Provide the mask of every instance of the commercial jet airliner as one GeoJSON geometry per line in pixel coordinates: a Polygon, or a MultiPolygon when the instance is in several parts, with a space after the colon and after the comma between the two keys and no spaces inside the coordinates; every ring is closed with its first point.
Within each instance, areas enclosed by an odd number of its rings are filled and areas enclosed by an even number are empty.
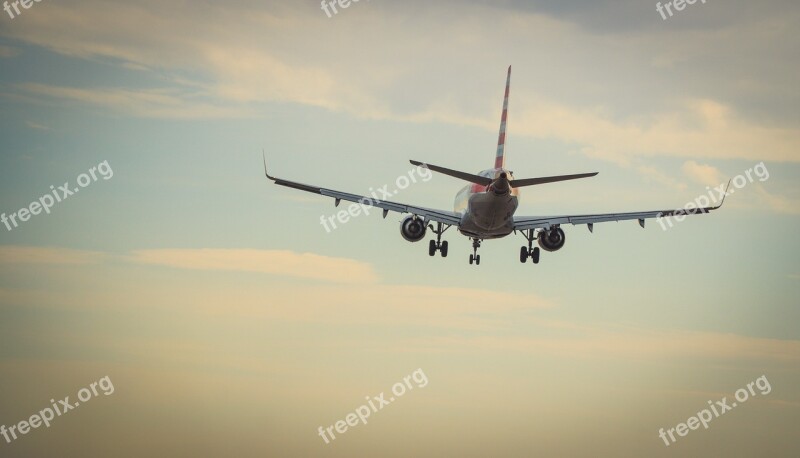
{"type": "Polygon", "coordinates": [[[483,240],[501,238],[518,231],[527,239],[527,245],[520,248],[520,262],[524,263],[530,258],[535,265],[539,263],[541,249],[551,252],[561,249],[565,243],[565,234],[561,224],[586,225],[591,232],[595,223],[628,220],[638,220],[639,226],[644,227],[646,219],[669,216],[707,213],[720,207],[723,202],[716,206],[701,208],[601,214],[541,216],[514,216],[519,204],[519,188],[529,186],[596,176],[598,172],[522,179],[515,179],[511,171],[505,168],[504,150],[511,69],[509,65],[505,90],[499,134],[494,166],[475,175],[412,160],[410,164],[426,167],[431,170],[469,182],[456,196],[454,212],[438,210],[376,199],[286,180],[270,176],[264,159],[265,175],[277,184],[333,198],[337,207],[341,200],[354,202],[383,209],[383,218],[391,211],[410,214],[401,221],[400,233],[408,242],[417,242],[424,239],[429,228],[437,238],[429,241],[429,255],[434,256],[438,250],[444,258],[448,253],[448,241],[442,241],[442,234],[454,225],[460,233],[472,240],[473,252],[469,257],[469,263],[479,265],[481,258],[477,251],[483,240]],[[538,242],[539,247],[533,247],[534,240],[538,242]]]}

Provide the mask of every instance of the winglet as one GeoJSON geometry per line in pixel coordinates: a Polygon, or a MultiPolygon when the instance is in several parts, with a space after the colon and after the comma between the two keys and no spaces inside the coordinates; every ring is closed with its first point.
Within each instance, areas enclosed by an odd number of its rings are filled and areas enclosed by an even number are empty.
{"type": "Polygon", "coordinates": [[[264,164],[265,176],[270,179],[274,181],[276,179],[268,174],[266,161],[265,154],[264,150],[262,148],[262,155],[264,164]]]}
{"type": "Polygon", "coordinates": [[[723,204],[728,194],[728,190],[730,186],[732,180],[729,180],[725,190],[725,194],[723,196],[721,201],[720,202],[714,209],[716,209],[720,208],[723,204]]]}

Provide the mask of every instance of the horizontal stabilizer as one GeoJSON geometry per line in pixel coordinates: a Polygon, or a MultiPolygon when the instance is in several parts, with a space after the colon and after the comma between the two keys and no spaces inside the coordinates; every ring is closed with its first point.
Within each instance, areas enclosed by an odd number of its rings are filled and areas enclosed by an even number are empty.
{"type": "Polygon", "coordinates": [[[511,182],[511,186],[516,188],[520,187],[536,185],[557,182],[590,177],[596,176],[599,172],[595,172],[589,173],[544,177],[523,179],[516,179],[511,182]]]}
{"type": "Polygon", "coordinates": [[[434,171],[470,182],[485,186],[489,185],[494,181],[490,178],[480,176],[433,165],[422,163],[418,161],[410,160],[411,165],[422,166],[434,171]]]}

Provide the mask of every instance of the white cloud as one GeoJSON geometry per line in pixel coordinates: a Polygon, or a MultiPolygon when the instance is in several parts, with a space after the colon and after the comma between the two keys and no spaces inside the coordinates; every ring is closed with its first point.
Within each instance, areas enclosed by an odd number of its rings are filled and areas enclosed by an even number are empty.
{"type": "Polygon", "coordinates": [[[15,265],[22,264],[83,265],[100,263],[107,259],[107,255],[101,252],[69,249],[65,248],[45,247],[21,246],[0,246],[0,264],[11,264],[15,265]]]}
{"type": "Polygon", "coordinates": [[[633,158],[665,156],[692,158],[729,158],[783,161],[799,161],[800,156],[794,146],[800,141],[800,130],[755,125],[741,118],[729,107],[719,102],[705,99],[699,100],[690,99],[678,104],[675,109],[635,121],[620,122],[599,110],[586,109],[545,101],[535,101],[529,104],[537,107],[517,114],[522,133],[536,138],[556,138],[565,142],[573,142],[583,145],[588,155],[620,164],[628,164],[633,158]]]}
{"type": "MultiPolygon", "coordinates": [[[[253,115],[252,102],[293,102],[371,118],[470,125],[495,131],[500,79],[489,81],[486,75],[501,75],[505,66],[492,59],[476,62],[475,56],[494,55],[496,49],[506,49],[503,60],[523,61],[517,67],[510,124],[512,134],[570,142],[586,154],[621,164],[637,163],[644,157],[669,157],[800,161],[795,145],[800,144],[800,129],[794,125],[771,125],[746,116],[716,90],[721,84],[718,70],[693,66],[708,53],[743,52],[741,44],[757,58],[759,23],[740,29],[693,30],[680,40],[691,40],[692,48],[680,48],[686,61],[671,59],[676,76],[662,76],[659,70],[640,63],[675,54],[677,43],[665,42],[659,34],[632,36],[599,35],[546,15],[466,4],[453,17],[451,6],[427,4],[429,14],[411,24],[398,18],[404,12],[395,8],[358,8],[334,21],[295,4],[215,5],[192,9],[151,1],[136,3],[88,0],[53,4],[32,16],[26,26],[3,32],[15,38],[73,56],[114,58],[141,71],[148,68],[203,79],[201,94],[190,81],[192,91],[75,88],[27,84],[26,90],[41,95],[87,103],[138,116],[179,118],[253,115]],[[699,89],[673,78],[685,77],[691,66],[699,89]],[[652,111],[641,112],[642,100],[651,100],[652,111]],[[640,107],[626,116],[615,114],[629,107],[640,107]],[[198,34],[196,23],[212,24],[198,34]],[[497,65],[501,70],[486,71],[487,65],[497,65]],[[149,24],[145,34],[140,24],[149,24]]],[[[645,163],[639,171],[679,189],[680,183],[655,176],[645,163]]],[[[750,91],[778,90],[769,85],[759,85],[750,91]]],[[[770,40],[770,52],[779,52],[770,40]]]]}
{"type": "Polygon", "coordinates": [[[192,96],[175,90],[160,89],[154,90],[136,90],[113,88],[97,88],[87,89],[46,85],[37,83],[23,83],[18,86],[19,90],[32,94],[51,98],[82,102],[86,104],[110,109],[115,112],[132,116],[141,117],[188,119],[238,117],[252,115],[251,111],[245,108],[221,105],[210,102],[201,102],[194,100],[196,95],[192,96]]]}
{"type": "Polygon", "coordinates": [[[768,208],[775,212],[780,213],[794,215],[800,215],[800,200],[791,198],[784,196],[770,193],[765,190],[763,186],[755,186],[757,192],[762,201],[766,204],[768,208]]]}
{"type": "Polygon", "coordinates": [[[378,278],[371,265],[357,260],[324,256],[311,253],[297,253],[285,250],[232,249],[159,249],[134,251],[127,255],[118,257],[102,252],[51,247],[15,246],[0,246],[0,264],[84,265],[101,264],[113,259],[117,259],[138,264],[157,265],[181,269],[197,270],[253,272],[318,280],[339,283],[357,283],[366,284],[375,283],[378,278]]]}
{"type": "Polygon", "coordinates": [[[588,359],[663,360],[674,358],[683,358],[722,360],[734,362],[751,361],[773,361],[789,363],[800,362],[800,341],[762,338],[711,332],[689,332],[640,328],[621,329],[600,324],[584,325],[580,336],[560,335],[543,337],[488,335],[469,337],[439,337],[415,339],[401,345],[411,351],[436,351],[454,353],[489,350],[506,353],[557,355],[561,357],[588,359]]]}
{"type": "Polygon", "coordinates": [[[371,283],[377,281],[377,276],[370,265],[353,259],[328,257],[310,253],[298,253],[282,250],[228,249],[159,249],[134,251],[128,260],[135,263],[159,265],[182,269],[254,272],[285,276],[343,283],[371,283]]]}
{"type": "Polygon", "coordinates": [[[685,161],[682,167],[683,173],[699,184],[707,186],[716,186],[726,181],[723,177],[722,173],[715,167],[705,164],[700,164],[693,160],[685,161]]]}

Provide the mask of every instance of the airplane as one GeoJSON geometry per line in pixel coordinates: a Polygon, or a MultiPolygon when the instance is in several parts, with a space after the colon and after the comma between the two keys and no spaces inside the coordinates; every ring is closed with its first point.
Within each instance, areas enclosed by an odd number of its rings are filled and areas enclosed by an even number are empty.
{"type": "Polygon", "coordinates": [[[418,242],[426,238],[426,232],[429,228],[437,238],[429,241],[429,255],[434,257],[437,251],[445,258],[448,253],[448,241],[442,241],[442,234],[451,227],[456,227],[461,234],[472,240],[473,253],[469,257],[469,263],[479,265],[481,258],[477,251],[483,240],[500,238],[519,232],[527,239],[527,246],[521,246],[519,259],[522,264],[529,260],[538,265],[540,258],[540,249],[550,252],[559,251],[565,244],[565,232],[560,226],[564,224],[581,225],[586,224],[591,233],[595,223],[612,221],[637,220],[643,229],[646,219],[693,214],[702,214],[720,208],[725,198],[716,206],[699,208],[599,214],[540,216],[514,216],[519,204],[519,188],[596,176],[598,172],[531,178],[515,179],[512,172],[505,167],[505,141],[511,70],[509,65],[506,82],[497,148],[493,168],[473,174],[411,160],[412,165],[423,167],[470,183],[458,192],[455,199],[454,211],[439,210],[381,200],[287,180],[269,175],[264,155],[265,176],[276,184],[334,198],[336,207],[343,200],[381,208],[385,219],[389,211],[409,214],[401,221],[400,230],[402,237],[409,242],[418,242]],[[534,241],[538,243],[537,247],[532,246],[534,241]]]}

